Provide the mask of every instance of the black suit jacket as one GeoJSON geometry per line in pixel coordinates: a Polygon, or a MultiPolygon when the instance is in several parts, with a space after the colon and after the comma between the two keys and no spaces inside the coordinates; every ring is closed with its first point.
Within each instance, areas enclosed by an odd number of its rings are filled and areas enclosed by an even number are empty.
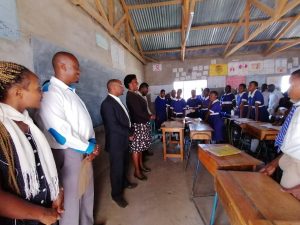
{"type": "Polygon", "coordinates": [[[108,95],[101,105],[101,115],[103,120],[105,131],[105,150],[109,152],[116,151],[128,150],[129,138],[130,127],[129,126],[129,120],[126,114],[120,104],[112,97],[108,95]]]}

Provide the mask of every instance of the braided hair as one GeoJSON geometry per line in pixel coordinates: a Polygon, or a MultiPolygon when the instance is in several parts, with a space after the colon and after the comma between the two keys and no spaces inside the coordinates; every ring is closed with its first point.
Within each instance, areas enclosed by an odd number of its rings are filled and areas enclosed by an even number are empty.
{"type": "MultiPolygon", "coordinates": [[[[0,102],[2,102],[6,99],[8,91],[13,85],[22,83],[26,75],[31,72],[25,67],[21,65],[14,63],[10,62],[0,61],[0,102]]],[[[8,165],[8,185],[16,194],[20,195],[20,190],[17,183],[15,166],[13,148],[10,135],[5,127],[1,121],[0,123],[0,152],[4,157],[8,165]]]]}
{"type": "Polygon", "coordinates": [[[21,84],[24,79],[27,73],[31,72],[25,67],[21,65],[15,63],[3,61],[0,61],[0,102],[2,102],[6,98],[8,90],[15,84],[21,84]]]}

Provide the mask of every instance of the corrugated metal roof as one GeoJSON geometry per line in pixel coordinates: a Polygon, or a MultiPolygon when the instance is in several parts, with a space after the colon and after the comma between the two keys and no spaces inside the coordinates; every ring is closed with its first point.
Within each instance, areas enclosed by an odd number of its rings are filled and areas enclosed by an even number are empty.
{"type": "Polygon", "coordinates": [[[155,30],[173,28],[177,28],[181,26],[181,5],[177,4],[179,5],[174,5],[158,7],[139,9],[130,10],[130,14],[132,19],[133,19],[136,29],[138,32],[155,30]]]}
{"type": "Polygon", "coordinates": [[[224,49],[222,48],[214,48],[212,49],[204,49],[193,51],[186,51],[185,56],[185,58],[190,58],[188,59],[199,57],[209,57],[207,56],[212,57],[216,57],[220,56],[224,53],[224,49]]]}
{"type": "MultiPolygon", "coordinates": [[[[196,2],[192,26],[197,26],[224,23],[237,23],[243,14],[245,8],[246,0],[204,0],[196,2]]],[[[172,5],[134,9],[129,10],[131,17],[138,32],[142,32],[169,29],[180,29],[182,18],[182,4],[172,4],[172,5]]],[[[187,47],[209,45],[226,44],[228,41],[234,29],[233,25],[228,27],[219,27],[197,30],[191,30],[189,36],[187,43],[187,47]]],[[[168,33],[163,33],[147,35],[140,35],[141,43],[144,51],[158,50],[163,49],[180,49],[181,45],[181,32],[170,32],[168,33]]],[[[287,21],[273,23],[265,30],[250,41],[273,40],[276,36],[288,23],[287,21]]],[[[269,15],[253,5],[250,6],[250,20],[270,19],[269,15]]],[[[198,54],[203,54],[210,55],[214,50],[216,55],[223,53],[224,49],[215,49],[186,52],[186,57],[194,57],[198,54]]],[[[264,50],[267,45],[243,46],[238,52],[260,52],[264,50]]],[[[300,21],[283,37],[286,38],[300,38],[300,21]]],[[[163,2],[167,2],[167,0],[125,0],[128,5],[145,4],[163,2]]],[[[244,27],[240,27],[233,42],[237,43],[244,40],[244,27]]],[[[158,59],[163,58],[172,58],[178,56],[180,59],[180,53],[168,53],[158,54],[154,57],[158,59]]],[[[295,16],[300,13],[300,5],[286,14],[284,17],[295,16]]],[[[271,8],[275,8],[275,0],[258,0],[271,8]]],[[[252,24],[249,29],[249,34],[251,34],[260,26],[252,24]]]]}
{"type": "Polygon", "coordinates": [[[233,28],[231,27],[225,27],[223,28],[217,28],[201,30],[194,30],[190,31],[189,37],[187,42],[187,46],[196,46],[203,45],[222,44],[227,43],[231,35],[233,28]]]}
{"type": "Polygon", "coordinates": [[[245,7],[245,1],[237,0],[212,0],[208,1],[202,1],[197,3],[195,8],[195,12],[193,21],[193,25],[208,24],[238,21],[245,7]]]}
{"type": "Polygon", "coordinates": [[[182,53],[178,52],[172,52],[170,53],[153,54],[146,54],[146,56],[148,56],[152,58],[160,61],[161,60],[179,59],[181,55],[180,54],[182,53]]]}
{"type": "Polygon", "coordinates": [[[152,50],[167,49],[179,48],[181,45],[181,33],[177,32],[178,33],[171,33],[158,34],[142,36],[140,38],[141,40],[142,48],[146,51],[152,50]]]}
{"type": "Polygon", "coordinates": [[[154,3],[163,2],[170,1],[168,0],[125,0],[126,4],[129,5],[145,4],[154,3]]]}

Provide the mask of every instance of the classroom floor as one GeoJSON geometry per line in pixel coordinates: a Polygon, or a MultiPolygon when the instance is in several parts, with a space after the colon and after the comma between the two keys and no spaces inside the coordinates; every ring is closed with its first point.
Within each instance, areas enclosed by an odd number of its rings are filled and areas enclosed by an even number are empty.
{"type": "MultiPolygon", "coordinates": [[[[162,143],[158,140],[151,146],[154,155],[149,157],[146,165],[152,169],[151,173],[147,173],[148,181],[140,181],[134,178],[132,168],[130,169],[131,179],[132,182],[137,182],[138,186],[134,189],[126,189],[125,193],[125,197],[129,204],[126,208],[120,208],[111,200],[110,193],[108,154],[103,151],[101,156],[96,159],[94,168],[95,178],[95,224],[105,222],[106,225],[197,225],[208,224],[213,197],[200,197],[192,200],[191,196],[192,178],[196,161],[195,146],[191,159],[190,165],[186,171],[184,169],[184,164],[177,160],[172,159],[163,160],[162,155],[162,143]]],[[[196,195],[206,195],[213,194],[213,180],[206,170],[201,168],[197,185],[195,192],[196,195]]],[[[221,204],[219,204],[216,217],[216,225],[225,225],[229,223],[223,210],[221,204]]]]}

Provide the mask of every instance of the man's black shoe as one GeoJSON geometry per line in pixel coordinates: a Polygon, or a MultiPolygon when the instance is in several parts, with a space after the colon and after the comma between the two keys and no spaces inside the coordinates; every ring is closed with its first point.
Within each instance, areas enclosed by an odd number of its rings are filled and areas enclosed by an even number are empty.
{"type": "Polygon", "coordinates": [[[124,187],[128,189],[133,189],[137,187],[137,183],[128,183],[127,186],[124,187]]]}
{"type": "Polygon", "coordinates": [[[119,198],[117,199],[113,199],[114,201],[119,207],[124,208],[128,205],[128,202],[123,198],[119,198]]]}

